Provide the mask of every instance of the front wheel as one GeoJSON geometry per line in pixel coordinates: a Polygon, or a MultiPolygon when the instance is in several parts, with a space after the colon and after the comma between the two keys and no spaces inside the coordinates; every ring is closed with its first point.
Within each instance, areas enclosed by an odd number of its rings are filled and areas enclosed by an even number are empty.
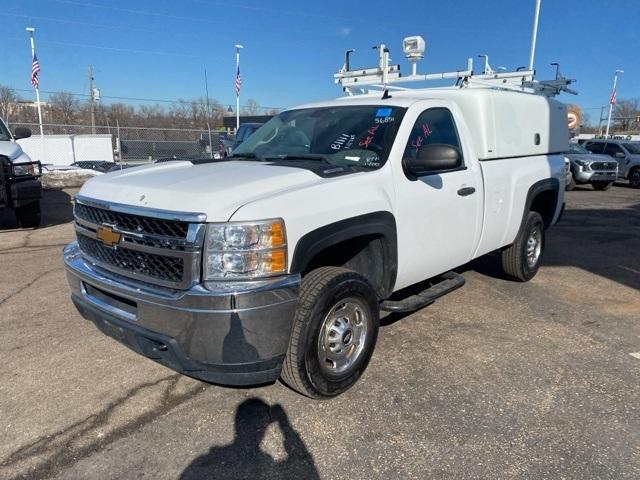
{"type": "Polygon", "coordinates": [[[379,325],[378,299],[370,283],[358,273],[340,267],[321,267],[307,274],[303,279],[289,347],[281,375],[282,380],[293,389],[312,398],[328,398],[336,396],[350,388],[360,377],[367,367],[376,343],[379,325]]]}
{"type": "Polygon", "coordinates": [[[636,168],[630,173],[629,178],[629,183],[632,188],[640,188],[640,168],[636,168]]]}
{"type": "Polygon", "coordinates": [[[567,191],[571,191],[575,189],[576,185],[576,183],[572,172],[568,175],[570,175],[570,180],[568,184],[566,184],[565,190],[567,191]]]}
{"type": "Polygon", "coordinates": [[[613,183],[614,182],[602,181],[593,181],[592,184],[594,190],[604,191],[609,189],[613,183]]]}
{"type": "Polygon", "coordinates": [[[524,225],[516,238],[515,242],[502,252],[502,268],[504,273],[513,280],[524,282],[529,280],[534,277],[538,270],[541,257],[544,249],[545,239],[545,226],[542,218],[538,212],[529,212],[524,225]]]}

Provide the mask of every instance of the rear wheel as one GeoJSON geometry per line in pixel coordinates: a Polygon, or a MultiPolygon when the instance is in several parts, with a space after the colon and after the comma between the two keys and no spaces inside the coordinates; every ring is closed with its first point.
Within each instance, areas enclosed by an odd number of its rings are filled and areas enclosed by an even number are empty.
{"type": "Polygon", "coordinates": [[[568,175],[570,175],[570,180],[568,184],[566,185],[565,190],[567,191],[571,191],[575,189],[576,185],[576,183],[572,172],[568,175]]]}
{"type": "Polygon", "coordinates": [[[338,267],[323,267],[310,272],[302,281],[299,303],[294,320],[294,325],[287,356],[284,362],[281,378],[289,386],[304,395],[314,398],[328,398],[336,396],[350,388],[360,377],[365,370],[373,352],[378,334],[379,316],[377,296],[368,281],[356,272],[338,267]]]}
{"type": "Polygon", "coordinates": [[[629,175],[629,183],[632,188],[640,188],[640,168],[634,168],[629,175]]]}
{"type": "Polygon", "coordinates": [[[39,226],[41,221],[41,211],[40,202],[36,201],[16,208],[15,213],[17,218],[18,226],[22,228],[34,228],[39,226]]]}
{"type": "Polygon", "coordinates": [[[593,180],[592,185],[595,190],[608,190],[611,186],[613,182],[603,181],[594,181],[593,180]]]}
{"type": "Polygon", "coordinates": [[[529,212],[525,224],[519,233],[514,243],[502,252],[502,268],[504,273],[513,280],[524,282],[529,280],[534,277],[538,270],[541,257],[544,249],[545,237],[545,226],[542,218],[538,212],[529,212]]]}

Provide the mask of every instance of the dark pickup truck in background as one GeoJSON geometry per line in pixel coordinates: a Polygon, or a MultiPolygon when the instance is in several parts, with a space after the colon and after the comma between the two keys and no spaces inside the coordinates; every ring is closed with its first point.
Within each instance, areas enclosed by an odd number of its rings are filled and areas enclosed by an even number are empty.
{"type": "Polygon", "coordinates": [[[8,157],[0,155],[0,208],[9,208],[14,210],[19,228],[33,228],[40,225],[41,217],[40,201],[42,194],[42,187],[39,179],[41,175],[41,163],[38,161],[15,164],[9,161],[8,157]]]}

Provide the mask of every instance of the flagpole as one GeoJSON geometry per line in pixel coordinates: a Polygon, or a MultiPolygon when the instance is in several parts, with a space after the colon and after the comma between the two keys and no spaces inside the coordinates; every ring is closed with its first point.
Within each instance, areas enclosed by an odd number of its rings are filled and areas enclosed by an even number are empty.
{"type": "MultiPolygon", "coordinates": [[[[240,105],[240,95],[239,90],[240,89],[236,88],[236,94],[237,92],[236,99],[236,135],[240,125],[240,109],[239,111],[240,105]]],[[[235,45],[236,51],[236,82],[237,80],[237,75],[239,70],[240,58],[240,50],[244,46],[237,44],[235,45]]]]}
{"type": "MultiPolygon", "coordinates": [[[[42,161],[45,161],[45,155],[44,140],[43,127],[39,87],[35,85],[36,97],[36,103],[38,114],[40,135],[41,141],[41,155],[42,161]]],[[[32,63],[35,56],[35,47],[34,36],[35,28],[31,27],[27,27],[25,31],[29,32],[30,37],[30,41],[32,56],[32,63]]],[[[33,68],[33,62],[32,65],[33,68]]]]}
{"type": "Polygon", "coordinates": [[[609,133],[612,111],[613,105],[615,100],[614,95],[617,96],[616,90],[617,84],[618,74],[625,72],[622,70],[615,70],[614,77],[613,89],[611,93],[609,104],[609,108],[607,124],[606,129],[605,138],[609,138],[609,133]]]}

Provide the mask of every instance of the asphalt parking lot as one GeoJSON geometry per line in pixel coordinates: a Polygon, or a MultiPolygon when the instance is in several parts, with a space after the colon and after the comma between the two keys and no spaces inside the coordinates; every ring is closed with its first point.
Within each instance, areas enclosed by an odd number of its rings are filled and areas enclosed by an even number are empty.
{"type": "Polygon", "coordinates": [[[619,185],[603,193],[584,187],[568,193],[564,221],[548,232],[547,248],[540,273],[528,284],[513,283],[497,277],[491,259],[483,259],[463,268],[467,285],[412,315],[385,317],[374,356],[364,377],[352,390],[332,401],[315,402],[298,395],[279,383],[261,388],[235,390],[205,384],[180,375],[135,354],[105,336],[77,314],[69,300],[60,254],[63,245],[73,239],[70,200],[73,191],[47,191],[44,202],[44,226],[36,230],[13,230],[8,212],[0,213],[0,359],[0,478],[167,478],[424,479],[428,478],[529,479],[558,478],[640,479],[640,191],[619,185]]]}

